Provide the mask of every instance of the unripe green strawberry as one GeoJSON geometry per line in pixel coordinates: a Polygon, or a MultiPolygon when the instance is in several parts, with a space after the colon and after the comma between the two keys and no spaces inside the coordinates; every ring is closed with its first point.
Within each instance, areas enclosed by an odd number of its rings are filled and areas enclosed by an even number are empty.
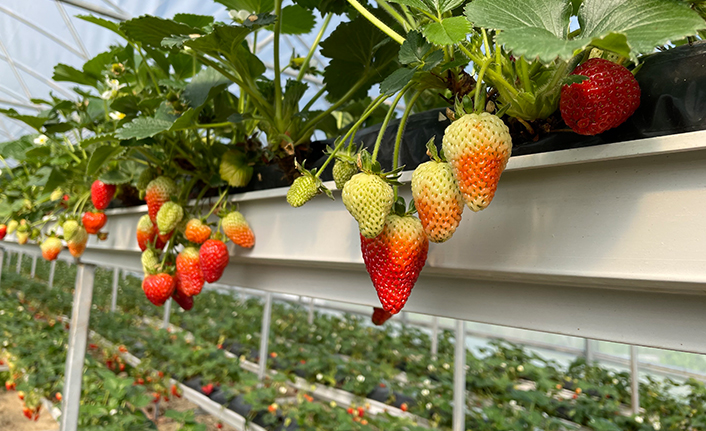
{"type": "Polygon", "coordinates": [[[44,259],[48,261],[52,261],[57,258],[62,249],[62,243],[60,239],[54,236],[49,236],[40,246],[41,251],[44,259]]]}
{"type": "Polygon", "coordinates": [[[361,248],[364,261],[384,310],[392,314],[397,314],[403,307],[408,299],[421,271],[425,264],[429,247],[429,243],[420,221],[416,218],[408,215],[402,216],[391,214],[387,218],[383,231],[377,237],[369,239],[361,236],[361,248]]]}
{"type": "Polygon", "coordinates": [[[358,171],[358,170],[355,164],[349,161],[339,160],[337,159],[334,164],[333,171],[333,176],[336,187],[340,190],[342,190],[346,182],[350,180],[358,171]]]}
{"type": "Polygon", "coordinates": [[[18,230],[16,234],[18,244],[23,245],[27,243],[30,235],[30,231],[20,231],[18,230]]]}
{"type": "Polygon", "coordinates": [[[294,181],[287,193],[287,202],[293,207],[300,207],[302,206],[317,194],[317,179],[310,175],[302,175],[294,180],[294,181]]]}
{"type": "Polygon", "coordinates": [[[180,292],[187,296],[191,296],[198,295],[201,291],[205,282],[200,262],[199,249],[192,247],[187,247],[180,252],[176,259],[176,270],[180,285],[180,292]]]}
{"type": "Polygon", "coordinates": [[[244,216],[239,211],[232,211],[222,219],[222,224],[223,230],[227,237],[236,244],[245,248],[251,248],[254,246],[255,240],[254,234],[244,216]]]}
{"type": "Polygon", "coordinates": [[[73,219],[68,219],[62,224],[64,240],[68,241],[72,239],[79,227],[78,221],[73,219]]]}
{"type": "Polygon", "coordinates": [[[153,179],[155,175],[155,172],[153,168],[149,167],[149,168],[144,169],[138,178],[136,185],[136,188],[140,191],[145,191],[148,185],[153,179]]]}
{"type": "Polygon", "coordinates": [[[56,201],[60,200],[63,196],[63,192],[61,188],[59,187],[58,187],[51,193],[50,198],[51,201],[56,201]]]}
{"type": "Polygon", "coordinates": [[[77,258],[81,256],[85,250],[88,239],[88,234],[83,226],[78,226],[71,240],[67,241],[68,248],[71,255],[77,258]]]}
{"type": "Polygon", "coordinates": [[[360,232],[365,238],[375,238],[383,229],[387,215],[389,214],[393,204],[394,194],[392,187],[378,175],[366,172],[362,172],[353,176],[344,186],[342,193],[342,199],[345,206],[358,223],[360,232]]]}
{"type": "Polygon", "coordinates": [[[176,228],[183,217],[183,210],[181,206],[174,202],[169,201],[163,204],[157,214],[157,225],[160,235],[166,235],[173,231],[176,228]]]}
{"type": "Polygon", "coordinates": [[[141,261],[143,269],[144,274],[147,275],[154,274],[156,271],[160,263],[158,253],[154,249],[148,248],[142,253],[141,257],[141,261]]]}
{"type": "Polygon", "coordinates": [[[18,221],[13,219],[14,220],[10,220],[7,225],[7,234],[12,234],[17,228],[19,224],[18,221]]]}
{"type": "Polygon", "coordinates": [[[223,154],[219,168],[220,177],[231,186],[236,187],[243,187],[248,184],[253,174],[254,169],[249,165],[245,154],[239,151],[231,150],[223,154]]]}
{"type": "Polygon", "coordinates": [[[411,184],[412,192],[418,215],[426,233],[431,241],[440,243],[450,239],[461,221],[464,204],[463,199],[449,164],[441,161],[431,160],[418,166],[413,173],[411,184]]]}
{"type": "Polygon", "coordinates": [[[169,201],[171,195],[177,193],[176,185],[172,179],[164,176],[160,176],[149,183],[146,189],[145,198],[148,208],[148,214],[153,223],[156,223],[157,213],[164,203],[169,201]]]}
{"type": "Polygon", "coordinates": [[[443,137],[443,150],[452,168],[465,202],[470,209],[477,212],[487,207],[494,197],[500,177],[508,162],[512,149],[512,142],[508,127],[496,116],[485,112],[481,114],[467,114],[448,126],[443,137]]]}

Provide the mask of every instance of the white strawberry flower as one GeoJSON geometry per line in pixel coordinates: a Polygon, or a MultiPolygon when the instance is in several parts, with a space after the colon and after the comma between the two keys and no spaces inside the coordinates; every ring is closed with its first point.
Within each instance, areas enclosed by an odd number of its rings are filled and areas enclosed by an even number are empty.
{"type": "Polygon", "coordinates": [[[361,375],[358,375],[356,378],[357,381],[362,383],[363,382],[365,381],[365,376],[361,375]]]}
{"type": "Polygon", "coordinates": [[[316,376],[316,380],[318,380],[319,381],[323,379],[323,375],[322,373],[318,373],[316,376]]]}
{"type": "Polygon", "coordinates": [[[235,21],[239,23],[241,23],[245,21],[251,14],[252,13],[246,10],[230,10],[229,12],[229,16],[235,21]]]}
{"type": "Polygon", "coordinates": [[[425,405],[425,406],[427,410],[430,410],[432,407],[433,406],[431,402],[430,402],[425,405]]]}
{"type": "Polygon", "coordinates": [[[122,88],[126,87],[126,84],[120,84],[119,80],[113,79],[106,79],[106,83],[109,88],[101,94],[101,98],[105,100],[109,100],[113,99],[118,96],[118,91],[122,88]]]}
{"type": "Polygon", "coordinates": [[[634,419],[636,423],[642,424],[644,421],[643,417],[641,416],[636,416],[634,419]]]}
{"type": "Polygon", "coordinates": [[[47,143],[48,139],[48,138],[46,135],[42,134],[33,140],[34,144],[39,145],[44,145],[47,143]]]}
{"type": "Polygon", "coordinates": [[[117,121],[122,120],[124,117],[125,119],[126,114],[123,113],[118,111],[114,111],[109,113],[110,118],[117,121]]]}
{"type": "Polygon", "coordinates": [[[283,386],[282,386],[278,389],[281,395],[282,394],[286,394],[287,392],[287,388],[283,386]]]}
{"type": "Polygon", "coordinates": [[[518,373],[519,372],[523,372],[524,370],[524,369],[523,365],[519,365],[517,368],[518,373]]]}
{"type": "Polygon", "coordinates": [[[430,393],[431,392],[427,389],[423,389],[421,392],[421,395],[424,396],[428,396],[430,393]]]}

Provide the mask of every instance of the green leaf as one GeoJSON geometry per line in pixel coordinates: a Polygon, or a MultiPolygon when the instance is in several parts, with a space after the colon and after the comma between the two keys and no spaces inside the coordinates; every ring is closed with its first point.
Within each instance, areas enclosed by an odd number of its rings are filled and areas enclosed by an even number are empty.
{"type": "Polygon", "coordinates": [[[283,98],[283,115],[285,119],[290,117],[299,111],[298,106],[299,102],[308,88],[308,84],[292,79],[288,79],[286,83],[283,98]]]}
{"type": "Polygon", "coordinates": [[[55,66],[52,78],[55,81],[62,81],[71,82],[96,87],[98,80],[81,71],[71,66],[59,63],[55,66]]]}
{"type": "Polygon", "coordinates": [[[274,0],[215,0],[215,1],[224,5],[229,9],[238,11],[243,10],[253,13],[268,13],[274,11],[274,0]]]}
{"type": "Polygon", "coordinates": [[[199,109],[189,108],[173,123],[169,130],[172,131],[176,131],[185,129],[191,126],[195,123],[194,117],[198,118],[198,114],[201,110],[199,109]]]}
{"type": "Polygon", "coordinates": [[[82,148],[86,148],[90,145],[101,142],[104,142],[112,140],[116,140],[114,133],[107,133],[105,134],[101,134],[90,137],[82,140],[79,144],[82,148]]]}
{"type": "Polygon", "coordinates": [[[324,71],[324,81],[328,93],[327,98],[331,100],[336,100],[345,95],[356,81],[363,79],[367,81],[359,91],[354,95],[355,100],[366,96],[369,88],[391,72],[386,69],[398,57],[399,45],[392,43],[384,43],[390,40],[366,19],[360,16],[349,22],[342,22],[321,45],[321,54],[331,59],[324,71]]]}
{"type": "Polygon", "coordinates": [[[134,139],[142,139],[153,136],[159,133],[167,130],[172,126],[171,122],[148,117],[138,117],[131,122],[124,125],[119,129],[115,133],[116,138],[123,140],[134,139]]]}
{"type": "Polygon", "coordinates": [[[103,72],[107,67],[107,65],[112,63],[115,57],[115,53],[112,51],[108,51],[99,54],[94,57],[86,62],[83,67],[83,73],[97,80],[103,80],[103,72]]]}
{"type": "Polygon", "coordinates": [[[298,5],[290,5],[283,8],[281,17],[282,23],[281,28],[281,32],[285,34],[305,34],[310,32],[313,28],[315,24],[315,18],[312,12],[298,5]]]}
{"type": "Polygon", "coordinates": [[[391,2],[411,7],[425,11],[431,14],[436,14],[435,7],[433,7],[432,2],[427,0],[390,0],[391,2]]]}
{"type": "Polygon", "coordinates": [[[578,17],[582,32],[573,40],[567,40],[567,31],[575,3],[568,0],[476,0],[466,5],[466,16],[476,26],[502,31],[496,40],[517,56],[524,56],[529,59],[538,58],[546,64],[558,58],[568,59],[590,44],[633,58],[639,53],[651,52],[656,46],[694,34],[706,25],[700,17],[685,4],[674,0],[584,0],[578,11],[578,17]]]}
{"type": "Polygon", "coordinates": [[[199,107],[215,95],[210,92],[215,86],[221,90],[225,88],[224,86],[230,85],[231,81],[216,70],[210,67],[207,67],[199,72],[189,83],[186,87],[183,93],[183,98],[188,102],[191,107],[195,108],[199,107]]]}
{"type": "Polygon", "coordinates": [[[452,45],[460,42],[466,39],[467,34],[471,29],[470,23],[463,17],[454,17],[444,19],[440,22],[434,22],[430,23],[423,28],[423,33],[426,39],[433,44],[444,45],[452,45]]]}
{"type": "Polygon", "coordinates": [[[246,76],[253,80],[254,80],[260,76],[266,71],[266,67],[258,57],[250,52],[250,51],[244,44],[238,44],[234,46],[229,58],[241,76],[246,76]]]}
{"type": "Polygon", "coordinates": [[[216,57],[222,54],[230,54],[234,46],[243,42],[248,34],[253,30],[242,26],[231,26],[217,25],[212,32],[206,35],[192,39],[184,41],[183,44],[198,52],[216,57]]]}
{"type": "Polygon", "coordinates": [[[380,85],[380,90],[381,94],[391,95],[401,90],[413,77],[415,73],[415,69],[401,68],[396,70],[383,81],[380,85]]]}
{"type": "Polygon", "coordinates": [[[110,106],[111,110],[112,110],[124,113],[128,115],[137,115],[140,110],[139,104],[140,100],[137,96],[131,94],[119,97],[110,102],[110,106]]]}
{"type": "Polygon", "coordinates": [[[210,26],[214,23],[214,18],[211,16],[193,14],[183,13],[179,13],[173,16],[173,20],[177,22],[181,23],[197,28],[202,28],[210,26]]]}
{"type": "Polygon", "coordinates": [[[143,44],[158,48],[162,47],[161,43],[164,38],[177,35],[204,34],[203,30],[181,23],[171,20],[161,18],[154,16],[146,15],[123,22],[120,26],[121,30],[131,38],[143,44]]]}
{"type": "Polygon", "coordinates": [[[111,169],[111,170],[100,176],[99,180],[107,184],[117,185],[126,183],[131,181],[132,177],[126,173],[121,171],[120,169],[111,169]]]}
{"type": "Polygon", "coordinates": [[[77,18],[81,19],[88,22],[95,24],[112,31],[124,38],[126,37],[124,33],[120,30],[120,27],[118,23],[101,18],[96,17],[92,15],[78,15],[77,18]]]}
{"type": "Polygon", "coordinates": [[[114,157],[122,152],[124,148],[107,145],[96,147],[90,158],[87,167],[86,175],[90,177],[93,176],[114,157]]]}
{"type": "Polygon", "coordinates": [[[48,178],[44,186],[46,190],[54,190],[66,181],[66,177],[60,168],[53,168],[51,173],[48,178]]]}
{"type": "Polygon", "coordinates": [[[24,115],[20,114],[13,109],[0,109],[0,113],[4,114],[8,117],[25,123],[34,129],[41,132],[41,128],[48,120],[48,118],[40,116],[36,116],[24,115]]]}
{"type": "Polygon", "coordinates": [[[407,35],[405,42],[402,45],[399,52],[399,59],[400,63],[405,64],[420,63],[424,61],[424,58],[433,47],[433,46],[425,40],[419,32],[415,31],[410,31],[407,35]]]}

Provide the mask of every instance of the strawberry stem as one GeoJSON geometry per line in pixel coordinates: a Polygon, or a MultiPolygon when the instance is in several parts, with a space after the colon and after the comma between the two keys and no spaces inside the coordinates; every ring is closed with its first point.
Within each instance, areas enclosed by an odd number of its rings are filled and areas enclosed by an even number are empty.
{"type": "Polygon", "coordinates": [[[481,96],[482,93],[485,93],[486,89],[486,85],[483,83],[483,79],[486,72],[488,68],[492,61],[492,58],[486,58],[483,62],[481,68],[479,72],[476,86],[475,90],[474,105],[474,112],[479,113],[484,112],[485,106],[479,106],[482,105],[481,96]]]}
{"type": "MultiPolygon", "coordinates": [[[[403,115],[400,120],[395,141],[394,151],[393,158],[393,171],[397,169],[399,164],[399,153],[402,139],[408,118],[418,98],[420,97],[424,90],[418,90],[412,97],[405,108],[403,115]]],[[[395,198],[397,198],[398,192],[398,186],[394,186],[394,192],[395,198]]]]}
{"type": "Polygon", "coordinates": [[[405,38],[400,35],[393,30],[381,21],[370,12],[364,7],[356,0],[348,0],[349,3],[374,25],[383,32],[389,36],[394,40],[401,45],[405,42],[405,38]]]}
{"type": "Polygon", "coordinates": [[[297,81],[301,81],[305,74],[308,67],[310,61],[324,33],[327,28],[332,17],[332,13],[329,12],[324,19],[324,21],[311,47],[300,68],[300,70],[297,76],[297,81]]]}
{"type": "Polygon", "coordinates": [[[218,207],[225,197],[227,195],[228,189],[225,189],[220,196],[219,200],[213,205],[209,212],[205,217],[206,220],[211,216],[217,207],[218,207]]]}
{"type": "Polygon", "coordinates": [[[410,82],[401,90],[395,98],[390,106],[387,114],[382,124],[375,143],[374,149],[372,154],[372,158],[373,162],[376,161],[377,156],[383,136],[390,120],[399,102],[399,101],[412,85],[412,82],[410,82]]]}
{"type": "Polygon", "coordinates": [[[389,96],[381,94],[371,103],[359,119],[339,142],[319,170],[316,172],[315,177],[319,178],[321,174],[336,154],[343,146],[346,141],[373,112],[385,101],[389,96]]]}

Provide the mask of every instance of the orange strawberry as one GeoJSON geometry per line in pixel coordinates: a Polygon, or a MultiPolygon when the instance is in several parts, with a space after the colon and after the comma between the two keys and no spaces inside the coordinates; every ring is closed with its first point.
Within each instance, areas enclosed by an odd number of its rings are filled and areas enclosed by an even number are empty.
{"type": "Polygon", "coordinates": [[[176,259],[176,267],[181,287],[180,292],[187,296],[191,296],[198,295],[202,290],[204,283],[204,276],[201,269],[199,251],[196,247],[187,247],[179,253],[176,259]]]}
{"type": "Polygon", "coordinates": [[[390,214],[387,218],[381,234],[374,238],[366,238],[361,234],[361,247],[364,261],[384,310],[392,314],[397,314],[403,307],[411,293],[413,287],[426,261],[429,243],[419,219],[408,215],[402,216],[395,214],[390,214]]]}
{"type": "Polygon", "coordinates": [[[83,226],[79,226],[76,230],[71,239],[67,243],[69,251],[73,257],[78,258],[84,253],[88,239],[88,234],[86,230],[83,226]]]}
{"type": "Polygon", "coordinates": [[[508,127],[497,116],[487,113],[480,114],[467,114],[448,126],[443,137],[443,150],[450,163],[461,192],[466,203],[470,209],[477,212],[486,208],[490,203],[495,195],[500,177],[508,162],[512,149],[512,143],[508,127]]]}
{"type": "Polygon", "coordinates": [[[136,233],[138,245],[143,252],[147,248],[148,244],[152,244],[157,237],[155,248],[162,250],[167,243],[158,238],[158,229],[150,219],[149,215],[143,215],[138,222],[136,233]]]}
{"type": "Polygon", "coordinates": [[[101,211],[97,211],[95,212],[87,212],[83,214],[82,221],[84,226],[88,234],[97,234],[100,230],[107,222],[107,218],[106,214],[101,211]]]}
{"type": "Polygon", "coordinates": [[[48,261],[52,261],[57,258],[62,249],[62,243],[60,239],[55,236],[50,236],[41,244],[40,249],[41,249],[43,258],[48,261]]]}
{"type": "Polygon", "coordinates": [[[201,267],[205,281],[212,283],[217,281],[221,277],[223,272],[229,261],[229,254],[226,246],[222,241],[215,239],[210,239],[200,246],[199,256],[201,267]]]}
{"type": "Polygon", "coordinates": [[[464,206],[464,202],[450,165],[439,158],[432,139],[427,145],[432,160],[418,166],[413,173],[411,184],[412,192],[418,215],[426,233],[431,241],[440,243],[450,239],[461,221],[464,206]]]}
{"type": "Polygon", "coordinates": [[[222,224],[223,230],[227,237],[236,244],[245,248],[251,248],[254,246],[255,240],[254,234],[243,215],[237,211],[232,211],[222,218],[222,224]]]}
{"type": "Polygon", "coordinates": [[[209,226],[198,219],[192,218],[187,222],[185,232],[185,236],[187,240],[197,244],[201,244],[210,238],[212,232],[209,226]]]}
{"type": "Polygon", "coordinates": [[[160,176],[149,183],[146,189],[145,200],[147,204],[149,216],[152,222],[156,224],[156,217],[159,210],[163,204],[170,200],[170,196],[176,193],[176,185],[172,179],[164,176],[160,176]]]}
{"type": "Polygon", "coordinates": [[[175,281],[172,275],[165,273],[158,273],[160,274],[149,275],[144,278],[142,285],[143,290],[149,301],[158,306],[162,306],[172,294],[175,288],[175,281]]]}

